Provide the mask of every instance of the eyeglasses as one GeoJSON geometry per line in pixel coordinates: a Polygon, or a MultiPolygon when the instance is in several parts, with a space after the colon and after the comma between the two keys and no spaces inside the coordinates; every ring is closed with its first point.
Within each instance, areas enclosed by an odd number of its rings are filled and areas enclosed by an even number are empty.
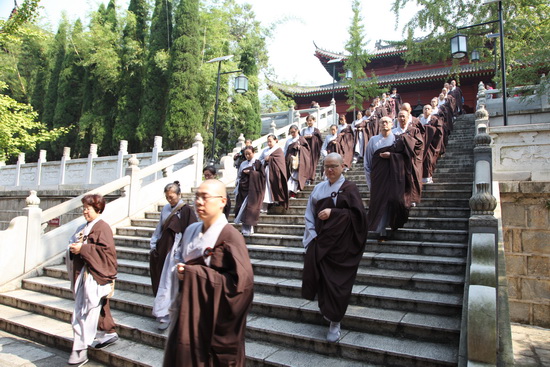
{"type": "Polygon", "coordinates": [[[209,199],[218,198],[222,198],[225,196],[214,196],[203,194],[196,194],[195,197],[195,201],[200,201],[205,202],[211,200],[209,199]]]}

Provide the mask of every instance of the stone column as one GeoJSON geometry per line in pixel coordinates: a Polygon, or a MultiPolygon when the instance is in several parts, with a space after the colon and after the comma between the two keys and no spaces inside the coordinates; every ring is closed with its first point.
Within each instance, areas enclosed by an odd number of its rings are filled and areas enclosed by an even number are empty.
{"type": "Polygon", "coordinates": [[[88,157],[88,161],[87,163],[85,180],[84,184],[91,184],[92,182],[93,168],[93,160],[98,157],[97,152],[97,144],[91,144],[89,153],[88,157]]]}
{"type": "Polygon", "coordinates": [[[118,155],[117,162],[116,173],[116,177],[117,179],[122,177],[124,173],[124,156],[128,154],[127,147],[128,149],[128,141],[126,140],[121,140],[120,142],[118,155]]]}
{"type": "Polygon", "coordinates": [[[37,196],[37,191],[32,190],[26,200],[27,207],[23,209],[27,217],[27,227],[25,235],[25,250],[24,271],[25,273],[33,269],[37,265],[36,255],[40,253],[41,235],[42,235],[41,220],[42,209],[39,208],[40,200],[37,196]]]}
{"type": "Polygon", "coordinates": [[[70,160],[70,147],[64,147],[63,150],[63,155],[60,162],[59,184],[60,185],[61,185],[65,184],[66,166],[66,162],[70,160]]]}
{"type": "Polygon", "coordinates": [[[15,185],[13,186],[20,186],[21,171],[21,167],[24,163],[25,165],[25,153],[19,153],[18,159],[16,165],[15,181],[15,185]]]}
{"type": "Polygon", "coordinates": [[[37,186],[40,186],[41,182],[41,171],[43,163],[47,162],[46,161],[46,150],[40,150],[39,155],[38,161],[37,162],[36,175],[36,179],[35,181],[37,186]]]}
{"type": "Polygon", "coordinates": [[[275,121],[272,120],[272,121],[270,125],[270,133],[276,135],[276,125],[275,121]]]}

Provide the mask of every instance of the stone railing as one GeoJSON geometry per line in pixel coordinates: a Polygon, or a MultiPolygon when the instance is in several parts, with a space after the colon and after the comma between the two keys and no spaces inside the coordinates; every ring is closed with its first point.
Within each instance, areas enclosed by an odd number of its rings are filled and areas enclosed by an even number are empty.
{"type": "MultiPolygon", "coordinates": [[[[502,116],[491,117],[490,125],[487,121],[487,131],[492,137],[492,171],[494,181],[550,181],[550,106],[548,102],[548,95],[540,95],[534,94],[525,100],[521,97],[508,98],[508,125],[503,127],[502,116]],[[516,105],[509,103],[512,99],[516,99],[516,105]]],[[[478,89],[478,106],[483,105],[489,113],[489,108],[498,109],[497,113],[502,115],[502,99],[492,99],[487,97],[494,94],[496,90],[486,90],[484,84],[480,83],[478,89]]],[[[518,88],[518,90],[526,90],[547,89],[531,86],[518,88]]],[[[549,83],[543,75],[540,83],[549,83]]],[[[495,115],[495,111],[491,110],[490,116],[495,115]]]]}
{"type": "MultiPolygon", "coordinates": [[[[296,110],[292,108],[288,111],[279,112],[275,113],[263,114],[262,119],[271,118],[270,128],[267,134],[253,141],[252,145],[257,152],[261,152],[267,145],[267,138],[268,134],[273,134],[279,139],[279,146],[284,147],[288,136],[289,129],[291,125],[296,125],[301,129],[306,126],[306,119],[309,114],[316,115],[316,122],[314,126],[323,132],[329,129],[330,125],[338,123],[338,116],[336,113],[335,103],[331,103],[330,107],[324,107],[296,110]],[[275,122],[280,116],[284,117],[285,125],[278,127],[275,122]]],[[[237,175],[237,170],[234,166],[234,155],[239,152],[244,147],[245,137],[241,134],[234,149],[220,160],[219,179],[227,185],[231,185],[235,182],[237,175]]]]}
{"type": "MultiPolygon", "coordinates": [[[[76,187],[81,188],[93,188],[120,178],[125,174],[124,168],[131,156],[127,151],[128,141],[121,140],[118,155],[99,157],[97,153],[97,144],[91,144],[88,158],[70,159],[70,148],[64,147],[61,161],[46,162],[46,150],[41,150],[38,161],[33,163],[26,163],[24,152],[19,155],[17,163],[13,165],[6,165],[0,162],[0,191],[27,190],[64,190],[76,187]]],[[[180,151],[170,151],[164,152],[162,148],[162,137],[156,136],[154,140],[154,146],[151,152],[135,154],[140,163],[140,167],[146,167],[159,161],[165,159],[178,153],[180,151]]],[[[152,176],[145,178],[145,182],[152,182],[156,177],[152,176]]]]}
{"type": "Polygon", "coordinates": [[[490,118],[481,102],[476,113],[476,130],[474,154],[474,170],[473,194],[470,200],[471,215],[469,219],[469,243],[463,303],[463,312],[461,332],[461,344],[459,362],[460,366],[474,365],[497,366],[513,365],[507,293],[507,288],[502,238],[500,238],[499,223],[493,212],[497,209],[496,191],[498,186],[494,187],[492,178],[491,137],[485,132],[490,118]]]}
{"type": "MultiPolygon", "coordinates": [[[[507,125],[510,126],[514,125],[537,124],[550,122],[550,106],[548,93],[550,86],[546,77],[543,73],[539,85],[524,86],[508,88],[506,101],[508,118],[507,125]],[[532,115],[525,112],[538,111],[536,114],[532,115]]],[[[503,110],[502,91],[499,89],[491,89],[487,90],[480,87],[480,93],[478,93],[478,99],[479,103],[484,104],[491,118],[490,127],[503,126],[503,110]]]]}
{"type": "Polygon", "coordinates": [[[94,193],[105,195],[121,191],[120,197],[108,203],[101,217],[112,226],[129,224],[129,218],[138,215],[157,203],[163,196],[163,189],[166,184],[175,180],[179,180],[183,192],[190,192],[192,188],[198,186],[202,180],[202,172],[204,157],[204,148],[201,135],[197,134],[192,148],[180,152],[140,170],[137,155],[131,155],[123,176],[66,202],[43,211],[39,208],[40,200],[33,189],[27,200],[26,215],[14,218],[6,231],[0,231],[0,251],[3,255],[0,259],[0,268],[4,270],[0,275],[0,285],[29,273],[38,266],[57,256],[65,250],[70,237],[84,221],[82,216],[46,233],[42,232],[45,224],[52,219],[81,207],[81,199],[85,194],[94,193]],[[148,177],[163,177],[147,184],[143,184],[148,177]]]}

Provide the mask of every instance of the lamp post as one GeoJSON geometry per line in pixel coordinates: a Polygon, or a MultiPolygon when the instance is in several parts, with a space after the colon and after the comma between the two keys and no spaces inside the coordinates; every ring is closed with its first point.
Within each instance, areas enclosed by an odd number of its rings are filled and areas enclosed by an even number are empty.
{"type": "MultiPolygon", "coordinates": [[[[215,108],[213,128],[212,151],[212,155],[211,159],[214,163],[215,152],[215,148],[217,129],[217,121],[219,102],[220,76],[223,74],[228,74],[240,72],[242,73],[242,70],[238,70],[226,72],[221,73],[221,66],[222,62],[233,58],[233,55],[228,55],[215,58],[206,62],[211,63],[218,62],[217,79],[216,89],[215,108]]],[[[245,93],[248,89],[248,79],[243,73],[235,79],[235,91],[239,93],[245,93]]]]}
{"type": "Polygon", "coordinates": [[[336,63],[338,63],[342,61],[344,59],[340,58],[338,59],[334,59],[327,62],[327,64],[333,64],[333,72],[332,76],[333,80],[332,91],[332,98],[331,103],[335,103],[335,75],[336,63]]]}
{"type": "MultiPolygon", "coordinates": [[[[502,83],[501,81],[503,113],[503,125],[507,127],[507,102],[506,73],[504,39],[504,35],[502,11],[502,0],[489,0],[483,3],[485,5],[498,2],[498,20],[491,21],[457,28],[457,32],[459,30],[496,23],[499,23],[499,30],[500,46],[501,58],[500,62],[502,83]]],[[[453,37],[451,39],[451,54],[453,58],[461,59],[467,55],[467,36],[458,33],[453,37]]]]}

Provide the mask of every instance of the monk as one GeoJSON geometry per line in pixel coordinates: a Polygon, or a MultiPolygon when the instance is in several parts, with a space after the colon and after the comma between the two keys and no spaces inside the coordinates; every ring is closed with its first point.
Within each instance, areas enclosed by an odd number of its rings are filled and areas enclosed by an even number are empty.
{"type": "Polygon", "coordinates": [[[337,153],[329,153],[323,162],[326,180],[316,185],[311,194],[306,209],[303,242],[306,251],[303,274],[302,296],[309,300],[313,300],[317,294],[320,311],[325,319],[331,323],[327,335],[327,341],[336,342],[340,336],[340,322],[343,318],[347,309],[358,268],[364,250],[367,233],[366,212],[357,186],[344,178],[343,173],[345,166],[341,155],[337,153]]]}
{"type": "Polygon", "coordinates": [[[370,199],[368,215],[368,230],[378,234],[379,243],[385,241],[387,237],[386,227],[390,226],[393,231],[401,227],[407,222],[409,211],[405,203],[405,188],[412,185],[406,182],[405,166],[406,152],[402,137],[396,137],[392,132],[393,121],[388,116],[380,118],[380,134],[371,138],[367,146],[364,164],[366,178],[370,191],[370,199]]]}
{"type": "Polygon", "coordinates": [[[180,287],[171,311],[171,326],[166,344],[164,363],[164,367],[191,366],[195,367],[208,366],[245,366],[245,336],[246,320],[253,298],[253,270],[243,236],[233,226],[228,223],[223,211],[226,201],[226,188],[219,180],[207,180],[200,185],[195,194],[195,204],[197,215],[203,221],[190,225],[185,232],[176,254],[177,263],[175,272],[180,282],[180,287]]]}
{"type": "Polygon", "coordinates": [[[316,178],[316,173],[318,164],[320,157],[321,152],[321,148],[323,144],[323,140],[319,129],[313,126],[316,120],[315,116],[310,114],[307,118],[306,121],[307,126],[301,130],[300,135],[304,137],[308,144],[310,152],[311,157],[310,168],[310,173],[308,177],[309,184],[313,184],[316,178]]]}

